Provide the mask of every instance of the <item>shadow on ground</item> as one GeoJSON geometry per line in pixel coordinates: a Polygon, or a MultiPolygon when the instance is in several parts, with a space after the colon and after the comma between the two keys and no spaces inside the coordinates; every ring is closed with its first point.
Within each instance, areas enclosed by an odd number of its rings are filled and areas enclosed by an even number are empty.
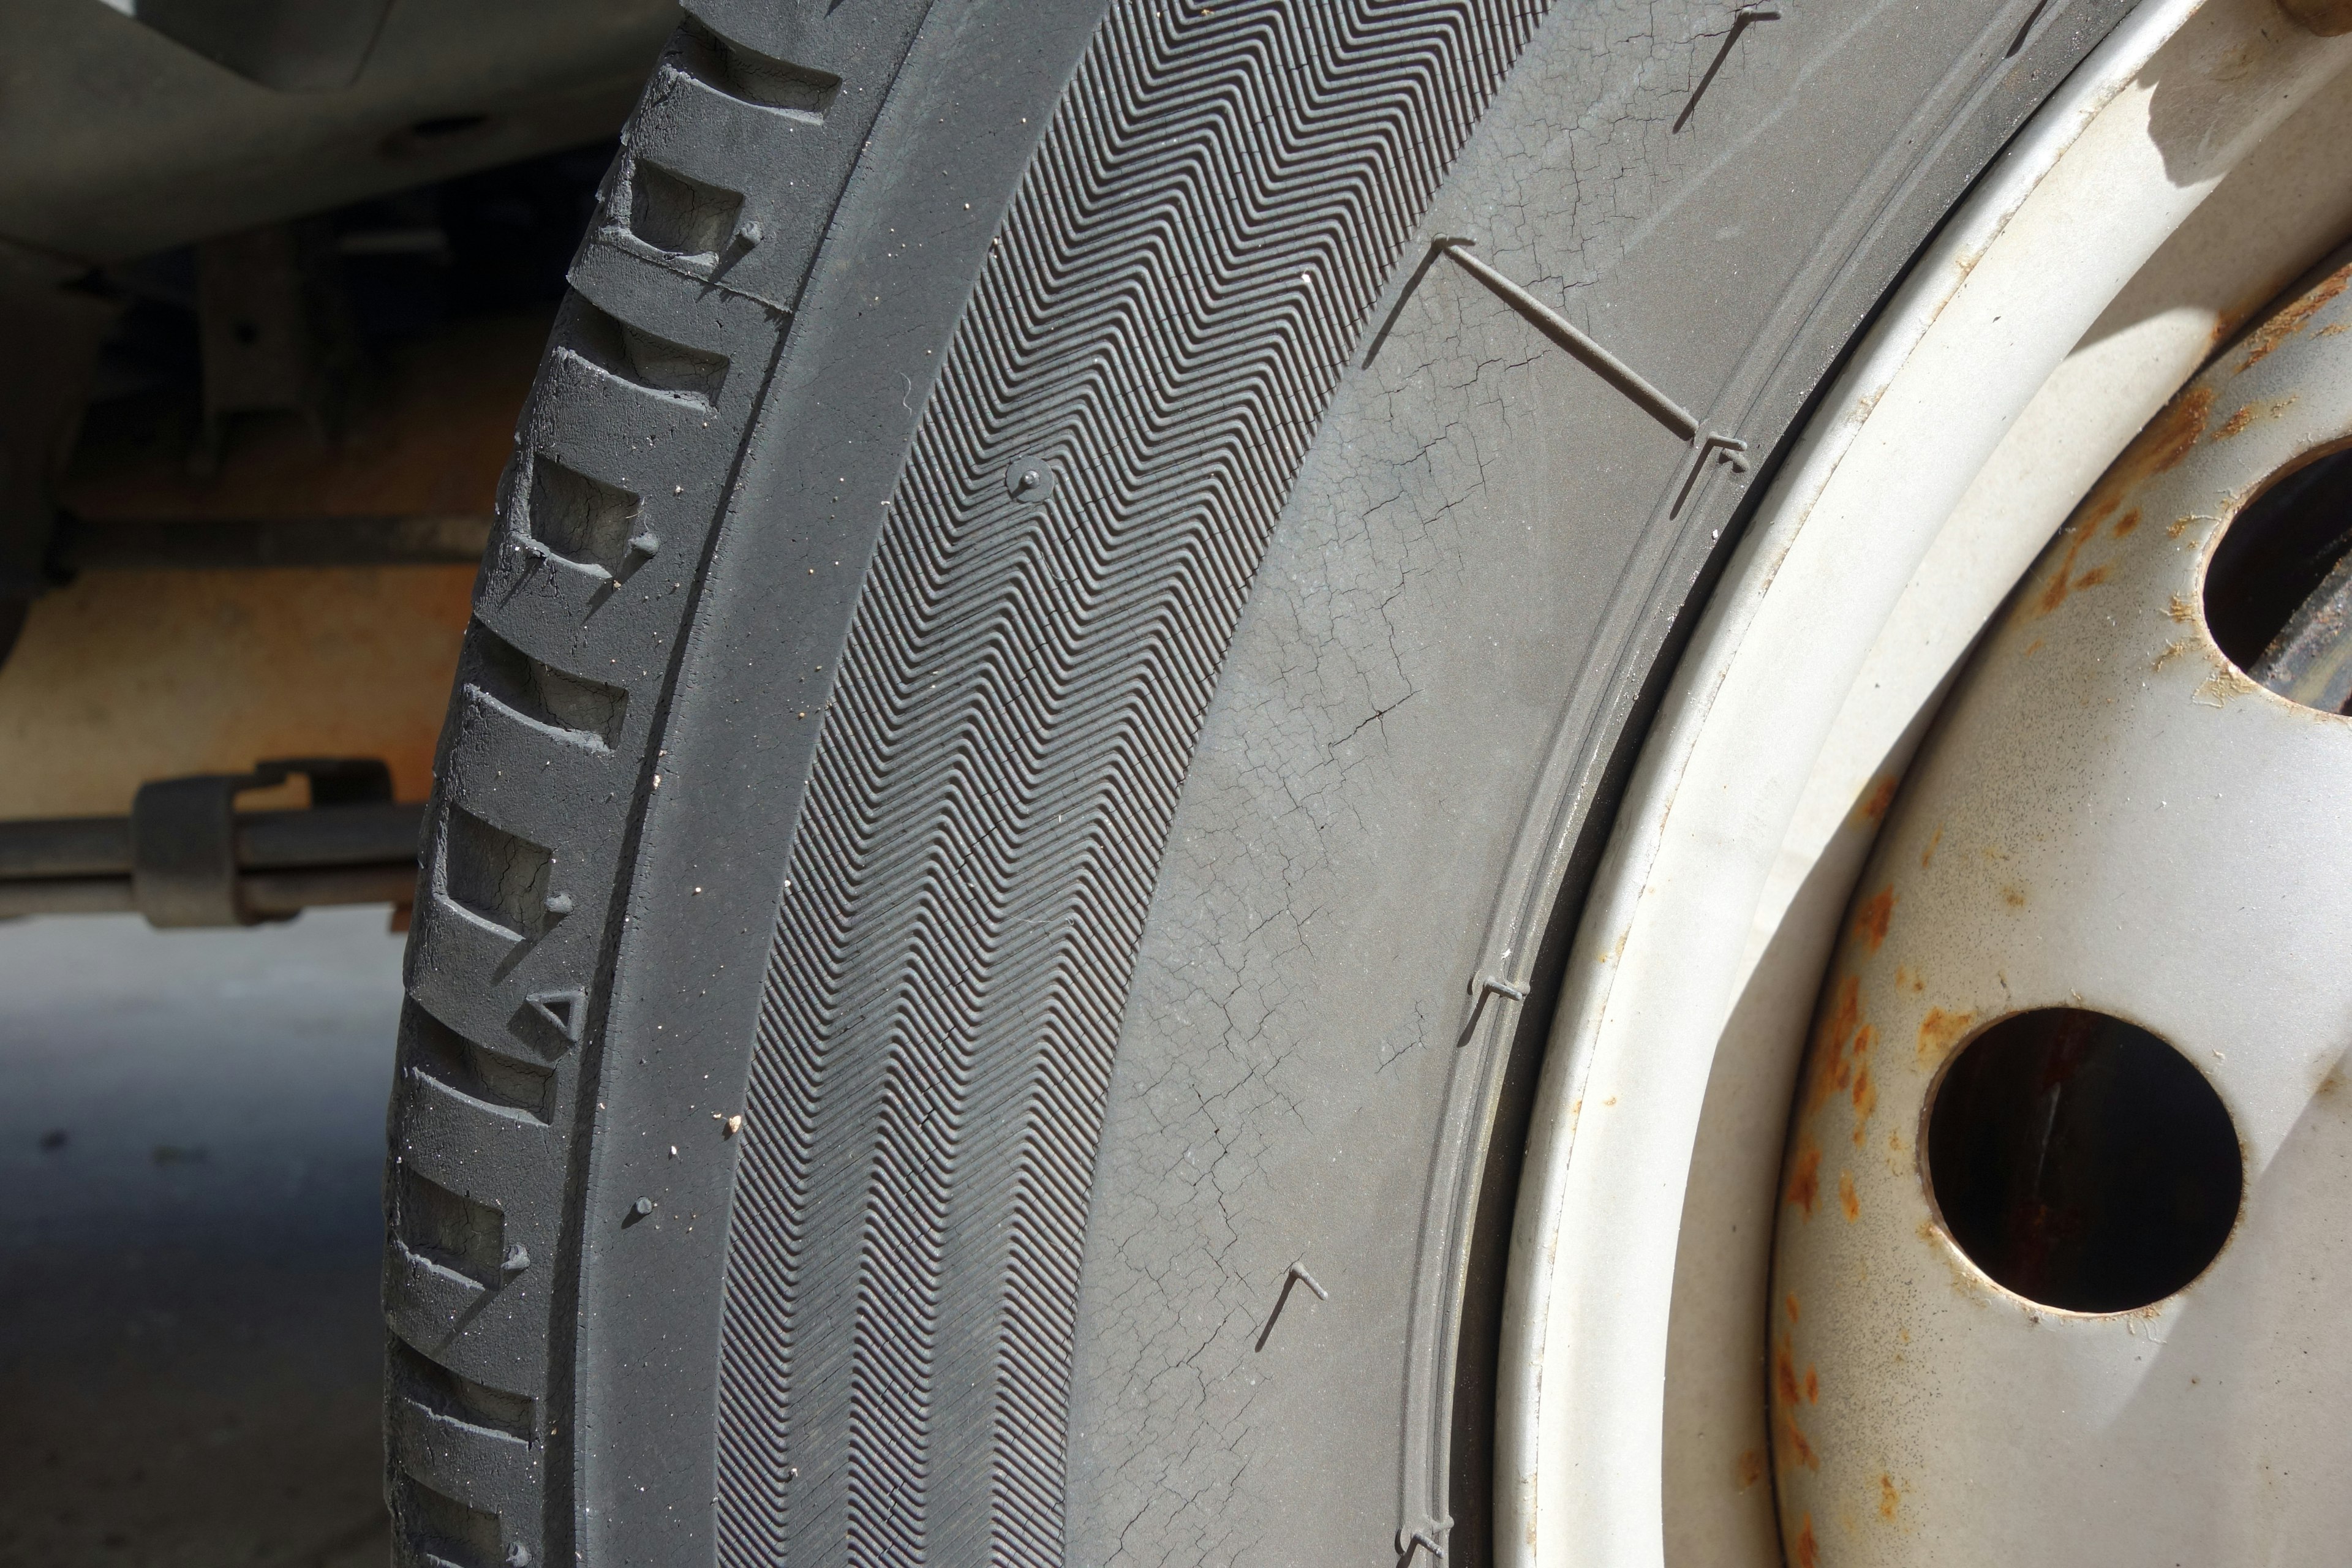
{"type": "Polygon", "coordinates": [[[373,909],[313,911],[288,926],[247,932],[153,932],[133,916],[0,924],[0,1565],[139,1564],[139,1568],[382,1564],[390,1548],[380,1493],[380,1184],[401,946],[373,909]]]}

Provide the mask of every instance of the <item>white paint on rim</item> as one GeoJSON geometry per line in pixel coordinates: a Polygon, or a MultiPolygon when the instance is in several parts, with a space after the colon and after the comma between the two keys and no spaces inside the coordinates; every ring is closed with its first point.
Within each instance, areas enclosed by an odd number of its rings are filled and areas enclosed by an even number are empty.
{"type": "MultiPolygon", "coordinates": [[[[2352,1272],[2343,1217],[2352,1195],[2352,1096],[2343,1092],[2352,980],[2342,962],[2352,909],[2340,848],[2352,775],[2352,721],[2263,690],[2231,663],[2199,614],[2207,565],[2238,507],[2278,472],[2352,436],[2352,309],[2341,268],[2198,377],[2094,490],[1987,635],[1888,815],[1825,995],[1776,1226],[1773,1431],[1784,1536],[1822,1568],[1956,1568],[1987,1563],[2316,1563],[2336,1560],[2352,1529],[2352,1359],[2335,1352],[2352,1272]],[[2008,1014],[2082,1007],[2136,1023],[2171,1045],[2216,1091],[2244,1163],[2244,1192],[2141,1169],[2116,1210],[2075,1209],[2027,1254],[1967,1256],[1930,1201],[1915,1141],[1940,1073],[1972,1033],[2008,1014]],[[2178,1236],[2200,1200],[2208,1221],[2239,1220],[2211,1265],[2170,1295],[2151,1278],[2067,1267],[2137,1205],[2178,1236]]],[[[2064,1102],[2097,1118],[2102,1074],[2074,1078],[2064,1102]]],[[[2064,1127],[2056,1094],[2037,1104],[2034,1128],[2064,1127]]],[[[1969,1167],[1932,1173],[1947,1202],[1969,1167]]],[[[2072,1132],[2042,1147],[2062,1167],[2072,1132]]]]}
{"type": "Polygon", "coordinates": [[[2209,353],[2216,330],[2311,262],[2352,219],[2337,178],[2310,187],[2315,154],[2340,148],[2345,104],[2327,89],[2352,58],[2352,42],[2309,37],[2264,0],[2147,0],[2059,90],[1923,257],[1785,467],[1702,618],[1637,767],[1580,928],[1540,1088],[1511,1252],[1498,1408],[1497,1561],[1514,1564],[1768,1563],[1780,1560],[1768,1485],[1740,1467],[1764,1442],[1764,1299],[1771,1202],[1793,1078],[1820,974],[1875,822],[1854,820],[1877,775],[1899,766],[1948,670],[2092,479],[2209,353]],[[2199,220],[2220,191],[2234,227],[2199,220]]]}

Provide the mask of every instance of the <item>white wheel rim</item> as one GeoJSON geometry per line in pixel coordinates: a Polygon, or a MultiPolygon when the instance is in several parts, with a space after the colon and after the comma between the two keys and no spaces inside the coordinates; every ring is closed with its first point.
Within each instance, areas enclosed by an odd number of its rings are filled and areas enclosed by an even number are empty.
{"type": "Polygon", "coordinates": [[[1519,1564],[1772,1563],[1781,1558],[1760,1458],[1767,1447],[1763,1360],[1771,1210],[1789,1102],[1820,975],[1877,819],[1867,808],[1880,780],[1900,771],[1941,686],[1980,627],[2100,471],[2202,362],[2217,334],[2313,263],[2352,225],[2352,199],[2330,165],[2352,122],[2351,41],[2305,35],[2265,0],[2148,0],[2067,82],[1955,216],[1875,327],[1776,481],[1700,622],[1629,787],[1575,947],[1539,1093],[1513,1244],[1500,1378],[1496,1535],[1500,1561],[1519,1564]]]}

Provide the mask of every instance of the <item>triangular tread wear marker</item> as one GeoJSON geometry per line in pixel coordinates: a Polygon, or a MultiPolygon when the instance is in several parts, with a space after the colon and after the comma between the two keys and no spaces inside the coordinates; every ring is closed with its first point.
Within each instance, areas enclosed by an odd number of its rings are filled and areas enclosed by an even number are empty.
{"type": "Polygon", "coordinates": [[[553,1026],[570,1042],[578,1044],[584,1024],[587,998],[584,990],[573,988],[536,993],[526,997],[529,1005],[553,1026]]]}

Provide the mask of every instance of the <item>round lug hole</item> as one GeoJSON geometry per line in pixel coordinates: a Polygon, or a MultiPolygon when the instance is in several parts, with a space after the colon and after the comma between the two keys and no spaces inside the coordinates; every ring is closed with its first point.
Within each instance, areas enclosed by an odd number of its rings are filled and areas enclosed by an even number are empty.
{"type": "Polygon", "coordinates": [[[2052,1308],[2088,1312],[2126,1311],[2159,1300],[2190,1283],[2221,1251],[2236,1219],[2242,1185],[2242,1155],[2229,1111],[2200,1069],[2159,1037],[2122,1019],[2083,1009],[2047,1007],[2002,1019],[1962,1049],[1947,1069],[1930,1104],[1923,1153],[1930,1193],[1948,1231],[1972,1262],[2009,1290],[2052,1308]]]}
{"type": "Polygon", "coordinates": [[[2206,623],[2220,647],[2237,667],[2263,686],[2306,707],[2338,714],[2352,709],[2352,448],[2341,448],[2308,458],[2275,476],[2231,523],[2209,565],[2204,592],[2206,623]]]}

